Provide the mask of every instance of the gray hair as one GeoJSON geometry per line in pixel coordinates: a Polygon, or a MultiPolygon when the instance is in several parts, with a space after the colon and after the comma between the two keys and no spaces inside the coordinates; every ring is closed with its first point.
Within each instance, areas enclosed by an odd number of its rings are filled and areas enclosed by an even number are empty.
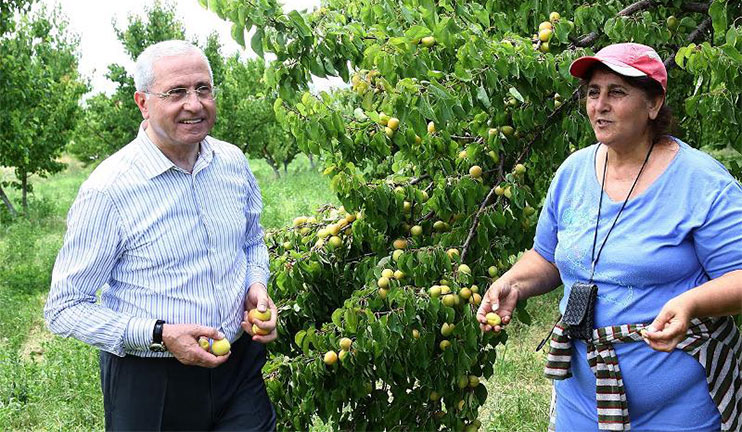
{"type": "Polygon", "coordinates": [[[155,62],[165,57],[168,57],[191,54],[196,54],[201,57],[208,67],[211,84],[213,85],[213,73],[208,59],[202,50],[198,47],[189,42],[182,40],[167,40],[152,45],[146,48],[136,59],[134,77],[136,90],[142,92],[147,92],[153,84],[155,80],[154,71],[154,66],[155,62]]]}

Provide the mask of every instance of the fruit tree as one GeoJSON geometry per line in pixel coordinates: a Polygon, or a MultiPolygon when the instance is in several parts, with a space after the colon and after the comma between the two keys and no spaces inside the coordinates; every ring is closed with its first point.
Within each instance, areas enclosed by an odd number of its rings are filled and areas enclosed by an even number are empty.
{"type": "MultiPolygon", "coordinates": [[[[277,118],[289,126],[303,152],[321,155],[342,208],[322,208],[316,214],[297,217],[292,226],[266,236],[272,255],[271,294],[280,305],[280,340],[270,347],[271,357],[266,369],[269,390],[284,427],[304,430],[315,414],[345,429],[477,429],[478,410],[488,395],[479,379],[492,376],[496,345],[507,342],[507,333],[482,335],[473,313],[490,281],[510,266],[517,254],[531,246],[540,207],[553,172],[572,151],[593,143],[594,137],[580,103],[579,83],[567,73],[571,61],[613,42],[633,41],[653,46],[665,59],[670,72],[669,101],[679,120],[679,135],[695,146],[740,152],[742,37],[740,2],[665,0],[572,2],[567,0],[508,2],[500,0],[329,0],[312,13],[284,12],[274,0],[209,0],[201,3],[233,24],[233,37],[244,45],[246,31],[256,29],[248,44],[260,55],[270,51],[275,57],[263,77],[280,95],[273,105],[277,118]],[[340,76],[352,86],[350,92],[310,94],[307,85],[312,76],[340,76]]],[[[528,321],[528,315],[521,306],[517,318],[528,321]]],[[[739,177],[740,167],[733,162],[729,167],[739,177]]]]}

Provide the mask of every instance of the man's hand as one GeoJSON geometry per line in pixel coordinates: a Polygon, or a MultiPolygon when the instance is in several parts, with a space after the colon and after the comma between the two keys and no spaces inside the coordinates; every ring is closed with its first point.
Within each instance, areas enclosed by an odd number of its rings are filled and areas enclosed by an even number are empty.
{"type": "Polygon", "coordinates": [[[505,325],[509,324],[512,315],[520,296],[518,289],[514,287],[502,278],[493,282],[483,297],[482,302],[477,312],[477,319],[480,324],[480,328],[485,332],[490,331],[499,332],[505,325]],[[495,312],[501,317],[501,325],[492,326],[487,323],[486,314],[490,312],[495,312]]]}
{"type": "Polygon", "coordinates": [[[214,368],[222,364],[227,361],[229,354],[222,356],[216,356],[202,348],[198,343],[198,339],[202,336],[216,340],[224,338],[224,335],[214,328],[190,324],[163,324],[163,340],[168,350],[183,364],[210,368],[214,368]]]}
{"type": "Polygon", "coordinates": [[[650,347],[658,351],[670,352],[676,348],[677,344],[685,338],[688,327],[691,317],[687,304],[678,298],[676,298],[667,302],[650,326],[646,328],[647,332],[642,332],[643,337],[650,347]]]}
{"type": "Polygon", "coordinates": [[[245,300],[245,308],[244,317],[241,325],[244,330],[252,336],[252,340],[265,344],[269,343],[277,338],[277,332],[276,328],[278,315],[278,311],[274,303],[268,294],[265,286],[259,283],[251,284],[245,300]],[[254,309],[260,312],[270,311],[271,315],[270,319],[266,321],[251,317],[249,317],[249,312],[254,309]],[[263,335],[253,333],[253,324],[267,333],[263,335]]]}

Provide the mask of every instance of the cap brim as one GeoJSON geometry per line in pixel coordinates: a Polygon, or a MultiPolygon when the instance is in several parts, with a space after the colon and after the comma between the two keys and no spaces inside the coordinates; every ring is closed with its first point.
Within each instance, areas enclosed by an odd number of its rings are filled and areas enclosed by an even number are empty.
{"type": "Polygon", "coordinates": [[[647,76],[645,73],[631,66],[621,63],[598,58],[599,57],[587,56],[575,60],[570,66],[569,70],[571,75],[578,78],[584,78],[586,73],[591,67],[597,63],[601,63],[618,74],[625,76],[634,77],[647,76]]]}

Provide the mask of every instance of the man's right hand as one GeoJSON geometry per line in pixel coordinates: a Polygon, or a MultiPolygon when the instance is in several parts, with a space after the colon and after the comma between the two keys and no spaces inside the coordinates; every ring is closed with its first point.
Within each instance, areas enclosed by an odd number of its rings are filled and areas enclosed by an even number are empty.
{"type": "Polygon", "coordinates": [[[520,297],[519,290],[501,277],[491,284],[484,296],[481,304],[477,312],[477,319],[480,324],[480,328],[485,332],[490,331],[499,332],[505,325],[509,324],[512,314],[520,297]],[[501,317],[501,324],[492,326],[487,323],[486,314],[490,312],[495,312],[501,317]]]}
{"type": "Polygon", "coordinates": [[[198,343],[198,339],[202,336],[216,340],[222,339],[224,335],[214,328],[190,324],[163,324],[163,340],[169,352],[173,354],[180,362],[186,365],[192,365],[210,368],[214,368],[226,362],[230,354],[222,356],[216,356],[202,348],[198,343]]]}

